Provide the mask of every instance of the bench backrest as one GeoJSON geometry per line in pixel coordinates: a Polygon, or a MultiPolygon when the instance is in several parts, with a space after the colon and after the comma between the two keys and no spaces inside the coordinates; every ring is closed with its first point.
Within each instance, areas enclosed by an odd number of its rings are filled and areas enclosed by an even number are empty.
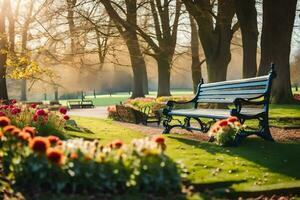
{"type": "Polygon", "coordinates": [[[273,64],[269,75],[252,78],[226,81],[211,83],[204,84],[204,83],[199,84],[197,95],[196,97],[197,103],[233,103],[234,99],[239,98],[249,99],[262,97],[265,98],[269,98],[271,90],[272,79],[275,77],[274,66],[273,64]]]}

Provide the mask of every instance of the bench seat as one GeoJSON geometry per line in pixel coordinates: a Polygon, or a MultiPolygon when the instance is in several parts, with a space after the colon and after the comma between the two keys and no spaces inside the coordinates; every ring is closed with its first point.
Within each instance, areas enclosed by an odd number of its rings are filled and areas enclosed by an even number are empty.
{"type": "MultiPolygon", "coordinates": [[[[231,110],[227,109],[178,109],[176,110],[172,110],[171,112],[167,113],[172,116],[184,116],[194,118],[192,117],[200,118],[198,117],[217,119],[225,119],[231,116],[231,110]]],[[[264,112],[264,110],[263,109],[253,108],[243,108],[240,113],[242,115],[249,116],[258,115],[264,112]]]]}

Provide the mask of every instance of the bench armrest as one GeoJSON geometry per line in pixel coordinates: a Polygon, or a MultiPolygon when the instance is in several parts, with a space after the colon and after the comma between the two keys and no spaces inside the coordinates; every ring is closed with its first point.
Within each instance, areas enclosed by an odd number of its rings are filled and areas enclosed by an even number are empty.
{"type": "Polygon", "coordinates": [[[254,100],[262,98],[264,96],[260,96],[258,97],[252,98],[250,99],[236,98],[233,103],[234,103],[235,107],[235,108],[231,110],[233,111],[231,111],[233,115],[239,114],[241,111],[243,105],[264,105],[266,104],[266,100],[264,97],[263,100],[254,101],[254,100]]]}
{"type": "Polygon", "coordinates": [[[193,103],[195,102],[195,98],[192,99],[188,101],[179,101],[169,100],[166,105],[168,105],[166,106],[168,107],[163,109],[163,114],[165,114],[171,111],[173,108],[175,104],[183,105],[184,104],[193,103]]]}

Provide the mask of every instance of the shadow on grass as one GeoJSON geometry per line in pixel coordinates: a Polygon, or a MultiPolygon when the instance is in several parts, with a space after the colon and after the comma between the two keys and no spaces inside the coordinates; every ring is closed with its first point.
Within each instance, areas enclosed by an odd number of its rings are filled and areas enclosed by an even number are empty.
{"type": "Polygon", "coordinates": [[[248,138],[241,143],[238,147],[220,147],[212,143],[205,142],[192,139],[170,136],[168,138],[174,139],[182,143],[187,144],[206,151],[211,154],[223,153],[232,156],[238,156],[253,162],[269,169],[270,171],[282,174],[298,179],[300,178],[300,171],[299,173],[300,165],[300,161],[299,157],[300,153],[300,144],[294,144],[271,142],[265,141],[261,139],[257,138],[248,138]]]}

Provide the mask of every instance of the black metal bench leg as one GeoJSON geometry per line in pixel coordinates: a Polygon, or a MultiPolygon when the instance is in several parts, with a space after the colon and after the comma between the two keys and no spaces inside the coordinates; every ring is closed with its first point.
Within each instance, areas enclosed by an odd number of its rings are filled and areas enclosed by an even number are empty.
{"type": "Polygon", "coordinates": [[[172,117],[170,116],[167,117],[167,118],[163,120],[163,125],[165,128],[163,132],[163,134],[167,134],[171,132],[170,131],[172,128],[173,127],[168,124],[172,121],[172,117]]]}
{"type": "Polygon", "coordinates": [[[264,118],[261,120],[260,121],[261,130],[260,131],[258,134],[258,136],[259,136],[268,141],[274,141],[274,140],[270,132],[268,118],[266,118],[268,117],[264,118]]]}

